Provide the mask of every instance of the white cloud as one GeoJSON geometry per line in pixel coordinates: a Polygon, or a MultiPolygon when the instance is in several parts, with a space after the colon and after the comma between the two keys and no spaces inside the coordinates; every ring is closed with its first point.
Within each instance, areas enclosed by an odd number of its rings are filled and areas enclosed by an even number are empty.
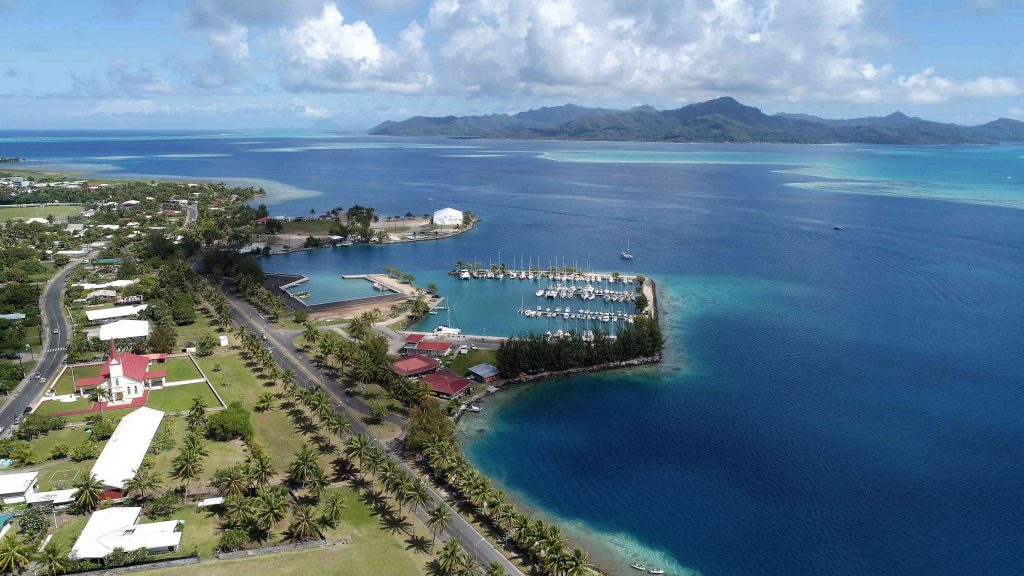
{"type": "Polygon", "coordinates": [[[1014,107],[1009,110],[1010,115],[1015,118],[1018,118],[1024,116],[1024,109],[1023,109],[1019,107],[1014,107]]]}
{"type": "Polygon", "coordinates": [[[279,68],[283,85],[293,91],[367,91],[410,93],[420,92],[434,83],[429,71],[429,59],[424,44],[424,29],[417,23],[413,22],[399,34],[399,43],[393,48],[379,41],[371,27],[364,21],[347,22],[335,3],[326,3],[318,16],[305,19],[295,26],[278,29],[282,59],[279,68]]]}
{"type": "Polygon", "coordinates": [[[99,101],[83,115],[97,117],[167,117],[184,115],[208,117],[218,117],[228,115],[252,115],[271,116],[294,119],[298,118],[317,119],[331,117],[330,112],[325,108],[310,105],[300,98],[296,98],[289,102],[280,102],[264,104],[246,104],[240,105],[224,103],[196,104],[172,104],[160,103],[152,99],[107,98],[99,101]]]}

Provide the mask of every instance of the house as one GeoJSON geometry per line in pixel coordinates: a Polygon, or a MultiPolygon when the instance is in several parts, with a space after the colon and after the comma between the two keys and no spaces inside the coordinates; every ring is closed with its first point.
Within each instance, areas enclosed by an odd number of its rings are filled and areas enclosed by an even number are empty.
{"type": "Polygon", "coordinates": [[[79,560],[90,560],[101,559],[117,548],[129,551],[145,548],[150,554],[162,554],[176,551],[180,544],[184,522],[179,520],[140,524],[139,519],[142,509],[138,507],[119,507],[99,510],[93,513],[72,548],[71,558],[79,560]]]}
{"type": "Polygon", "coordinates": [[[437,360],[416,354],[411,354],[396,361],[391,365],[394,373],[400,376],[409,377],[416,377],[436,370],[441,365],[437,360]]]}
{"type": "Polygon", "coordinates": [[[445,341],[429,340],[423,339],[416,343],[415,347],[411,349],[410,353],[436,358],[441,358],[445,356],[451,351],[453,344],[445,341]]]}
{"type": "Polygon", "coordinates": [[[471,378],[482,383],[489,383],[498,379],[499,375],[497,368],[489,364],[483,363],[469,368],[468,371],[471,378]]]}
{"type": "Polygon", "coordinates": [[[458,398],[473,384],[467,379],[460,376],[448,368],[444,368],[436,372],[425,375],[419,380],[428,386],[432,392],[443,398],[450,399],[458,398]]]}
{"type": "Polygon", "coordinates": [[[447,207],[434,212],[432,218],[432,224],[439,226],[461,226],[463,223],[464,216],[462,212],[453,208],[447,207]]]}
{"type": "Polygon", "coordinates": [[[76,235],[80,235],[84,232],[85,224],[68,224],[66,227],[66,231],[70,234],[76,235]]]}
{"type": "Polygon", "coordinates": [[[15,321],[20,320],[24,320],[26,317],[26,315],[22,313],[11,313],[7,314],[0,314],[0,319],[5,320],[15,321]]]}
{"type": "Polygon", "coordinates": [[[88,300],[106,298],[116,298],[117,292],[113,290],[105,289],[101,289],[90,292],[86,295],[86,299],[88,300]]]}
{"type": "Polygon", "coordinates": [[[426,334],[419,334],[413,333],[406,336],[404,343],[400,351],[403,356],[410,353],[414,353],[416,345],[425,338],[426,334]]]}
{"type": "Polygon", "coordinates": [[[106,487],[117,490],[123,490],[125,481],[132,477],[141,465],[160,426],[165,413],[146,407],[141,407],[122,418],[90,472],[106,487]]]}
{"type": "Polygon", "coordinates": [[[10,504],[23,503],[34,493],[38,486],[37,480],[38,472],[34,471],[32,472],[16,473],[0,475],[0,498],[2,498],[4,504],[10,504]]]}
{"type": "Polygon", "coordinates": [[[149,370],[154,358],[147,356],[117,351],[114,340],[111,340],[110,354],[101,371],[99,376],[79,378],[75,382],[75,388],[83,397],[92,390],[101,387],[107,391],[107,396],[112,403],[130,401],[145,395],[147,389],[154,387],[162,387],[166,380],[166,370],[149,370]]]}
{"type": "Polygon", "coordinates": [[[101,341],[137,338],[146,338],[149,334],[149,322],[145,320],[120,320],[99,326],[98,337],[101,341]]]}
{"type": "Polygon", "coordinates": [[[115,306],[126,306],[140,303],[144,301],[144,296],[140,295],[133,295],[117,298],[114,303],[115,306]]]}
{"type": "Polygon", "coordinates": [[[88,321],[93,322],[108,320],[115,318],[120,318],[129,316],[133,316],[148,308],[148,304],[141,304],[133,306],[122,306],[118,307],[94,310],[86,310],[86,316],[88,321]]]}

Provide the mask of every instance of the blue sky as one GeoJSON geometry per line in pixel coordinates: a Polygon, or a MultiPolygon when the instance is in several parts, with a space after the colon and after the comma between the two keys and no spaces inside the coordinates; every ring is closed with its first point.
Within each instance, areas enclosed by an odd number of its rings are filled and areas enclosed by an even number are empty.
{"type": "Polygon", "coordinates": [[[1019,40],[1024,24],[1024,2],[1017,0],[937,0],[929,3],[861,0],[286,0],[271,2],[254,0],[0,0],[0,128],[237,128],[304,127],[326,118],[342,125],[371,125],[416,114],[434,115],[505,112],[567,102],[620,108],[647,103],[663,109],[727,94],[768,111],[809,112],[830,117],[847,117],[901,111],[935,120],[978,123],[1001,117],[1024,118],[1024,61],[1019,40]]]}

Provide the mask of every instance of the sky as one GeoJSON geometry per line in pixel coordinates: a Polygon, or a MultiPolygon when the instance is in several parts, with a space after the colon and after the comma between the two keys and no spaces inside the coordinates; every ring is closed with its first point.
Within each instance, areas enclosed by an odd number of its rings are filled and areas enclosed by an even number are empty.
{"type": "Polygon", "coordinates": [[[0,0],[0,129],[117,128],[304,128],[329,120],[341,126],[366,126],[416,115],[504,113],[563,103],[622,108],[645,104],[664,109],[728,95],[768,112],[806,112],[834,118],[887,114],[896,110],[933,120],[975,124],[1002,117],[1024,119],[1024,0],[329,0],[0,0]]]}

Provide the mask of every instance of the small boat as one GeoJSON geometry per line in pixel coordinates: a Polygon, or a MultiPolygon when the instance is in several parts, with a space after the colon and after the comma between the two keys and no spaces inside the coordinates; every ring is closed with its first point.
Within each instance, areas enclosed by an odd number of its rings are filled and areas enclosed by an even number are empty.
{"type": "Polygon", "coordinates": [[[459,278],[463,280],[468,280],[471,278],[470,273],[468,270],[461,270],[459,273],[459,278]]]}
{"type": "Polygon", "coordinates": [[[476,413],[477,413],[481,412],[482,408],[480,406],[473,404],[468,407],[469,411],[476,413]]]}
{"type": "Polygon", "coordinates": [[[646,566],[640,563],[634,563],[630,565],[633,568],[641,571],[645,571],[646,570],[646,566]]]}
{"type": "Polygon", "coordinates": [[[662,569],[658,568],[651,568],[649,571],[650,574],[658,575],[662,575],[666,572],[662,569]]]}
{"type": "Polygon", "coordinates": [[[624,251],[620,253],[620,258],[624,259],[625,260],[631,260],[634,258],[630,251],[629,242],[629,238],[627,238],[627,249],[624,251]]]}
{"type": "Polygon", "coordinates": [[[535,292],[536,297],[540,297],[544,296],[545,292],[544,290],[540,289],[535,292]]]}
{"type": "Polygon", "coordinates": [[[837,225],[833,227],[833,230],[838,231],[843,231],[844,229],[844,227],[840,225],[837,225]]]}

